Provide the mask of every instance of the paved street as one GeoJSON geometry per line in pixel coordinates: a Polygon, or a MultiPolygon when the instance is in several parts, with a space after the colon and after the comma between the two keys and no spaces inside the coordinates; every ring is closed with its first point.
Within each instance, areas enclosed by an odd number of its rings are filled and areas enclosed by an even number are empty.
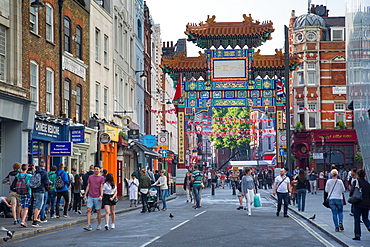
{"type": "MultiPolygon", "coordinates": [[[[237,201],[236,196],[231,196],[231,189],[226,189],[216,189],[216,196],[211,196],[209,189],[204,190],[201,210],[195,210],[191,208],[191,204],[186,204],[183,195],[168,202],[168,211],[142,214],[137,210],[122,213],[116,219],[116,229],[105,231],[106,230],[95,231],[96,222],[93,223],[93,232],[87,232],[82,229],[85,224],[83,217],[78,216],[82,222],[71,226],[22,237],[18,236],[14,240],[2,245],[7,246],[51,246],[79,246],[115,246],[212,246],[216,245],[229,246],[276,246],[283,242],[285,246],[296,246],[298,240],[306,246],[340,246],[338,243],[300,218],[293,215],[289,218],[275,217],[276,210],[272,199],[265,199],[270,196],[270,191],[261,191],[262,199],[262,208],[252,208],[252,216],[248,216],[245,210],[236,211],[237,201]],[[174,215],[173,219],[168,218],[170,212],[174,215]]],[[[119,203],[127,207],[127,201],[119,203]]],[[[49,222],[42,225],[47,226],[49,222]]]]}

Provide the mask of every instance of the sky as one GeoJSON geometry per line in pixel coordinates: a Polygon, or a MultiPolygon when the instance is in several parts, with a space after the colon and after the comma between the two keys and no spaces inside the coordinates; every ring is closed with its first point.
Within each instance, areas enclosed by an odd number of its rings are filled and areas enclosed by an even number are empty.
{"type": "MultiPolygon", "coordinates": [[[[216,15],[215,22],[241,22],[243,19],[243,14],[251,14],[253,19],[261,21],[272,20],[275,31],[272,34],[272,40],[269,40],[259,48],[262,54],[275,54],[275,49],[283,48],[284,42],[284,25],[288,25],[292,9],[297,17],[307,13],[308,5],[309,0],[145,0],[155,24],[160,24],[161,30],[161,37],[163,42],[170,41],[176,42],[178,39],[187,37],[184,33],[187,23],[194,23],[198,24],[206,21],[208,15],[216,15]]],[[[328,6],[329,11],[329,16],[345,16],[345,0],[311,0],[311,4],[328,6]]],[[[201,49],[197,47],[191,42],[187,42],[188,56],[198,56],[198,53],[201,49]]]]}

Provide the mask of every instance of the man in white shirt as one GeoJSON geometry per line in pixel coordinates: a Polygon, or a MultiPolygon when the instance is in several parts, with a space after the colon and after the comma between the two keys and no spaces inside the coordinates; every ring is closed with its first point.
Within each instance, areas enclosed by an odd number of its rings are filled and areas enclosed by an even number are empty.
{"type": "Polygon", "coordinates": [[[273,195],[277,195],[278,199],[278,203],[276,215],[279,216],[280,210],[281,212],[282,201],[284,201],[284,217],[289,217],[287,213],[288,209],[288,201],[289,197],[291,194],[291,189],[290,180],[286,175],[286,171],[283,167],[280,171],[280,175],[275,178],[273,193],[273,195]]]}

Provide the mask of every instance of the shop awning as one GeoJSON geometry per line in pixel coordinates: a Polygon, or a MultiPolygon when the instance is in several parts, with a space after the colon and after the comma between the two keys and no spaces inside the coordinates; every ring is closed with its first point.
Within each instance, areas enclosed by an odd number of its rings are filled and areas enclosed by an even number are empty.
{"type": "Polygon", "coordinates": [[[142,152],[146,155],[152,158],[156,158],[155,159],[159,158],[159,154],[151,150],[151,149],[144,145],[138,142],[134,142],[134,144],[131,148],[136,151],[138,152],[142,152]]]}

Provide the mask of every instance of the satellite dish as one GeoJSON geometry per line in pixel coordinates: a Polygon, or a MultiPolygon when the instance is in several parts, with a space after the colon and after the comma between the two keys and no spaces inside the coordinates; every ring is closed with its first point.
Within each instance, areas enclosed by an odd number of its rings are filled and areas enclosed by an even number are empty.
{"type": "Polygon", "coordinates": [[[315,13],[320,16],[321,16],[325,15],[326,11],[326,7],[322,6],[317,6],[315,10],[315,13]]]}

